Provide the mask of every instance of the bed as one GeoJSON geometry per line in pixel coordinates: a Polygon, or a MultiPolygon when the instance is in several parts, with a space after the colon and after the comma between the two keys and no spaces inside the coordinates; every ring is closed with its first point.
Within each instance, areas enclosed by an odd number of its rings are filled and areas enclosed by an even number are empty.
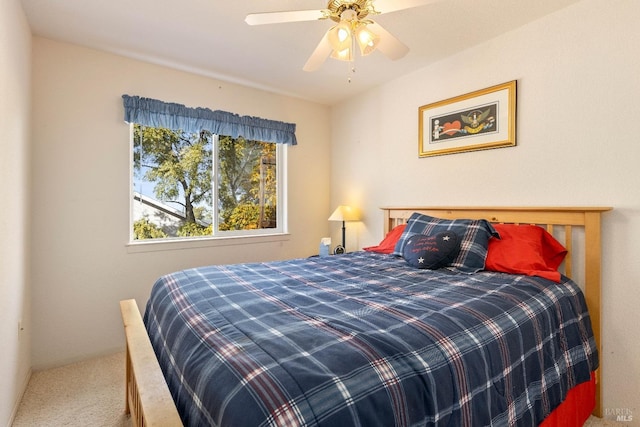
{"type": "Polygon", "coordinates": [[[599,377],[601,214],[611,208],[503,208],[395,207],[382,209],[385,237],[379,246],[344,255],[252,264],[204,267],[181,271],[160,278],[154,286],[143,317],[133,299],[120,302],[126,337],[126,410],[136,425],[433,425],[581,425],[590,413],[601,414],[599,377]],[[510,232],[528,227],[554,241],[554,252],[544,256],[551,264],[533,267],[510,263],[508,253],[525,248],[505,246],[510,232]],[[502,246],[479,244],[481,236],[502,246]],[[479,261],[488,268],[465,270],[479,261]],[[570,277],[580,277],[584,292],[570,277]],[[421,269],[425,258],[435,264],[421,269]]]}

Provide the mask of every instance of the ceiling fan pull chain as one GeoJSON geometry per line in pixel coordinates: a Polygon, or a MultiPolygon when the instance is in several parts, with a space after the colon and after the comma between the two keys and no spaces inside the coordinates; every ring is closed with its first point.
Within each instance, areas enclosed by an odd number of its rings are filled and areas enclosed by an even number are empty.
{"type": "Polygon", "coordinates": [[[356,70],[355,65],[355,61],[356,53],[355,49],[356,45],[356,41],[352,30],[351,45],[352,43],[351,50],[351,54],[350,59],[348,62],[348,80],[347,78],[348,83],[351,83],[352,79],[352,75],[354,75],[356,70]]]}

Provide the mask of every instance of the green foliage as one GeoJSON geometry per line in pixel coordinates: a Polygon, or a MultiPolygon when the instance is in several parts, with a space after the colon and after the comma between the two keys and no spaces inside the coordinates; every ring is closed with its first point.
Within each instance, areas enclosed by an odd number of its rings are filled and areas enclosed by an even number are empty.
{"type": "Polygon", "coordinates": [[[276,169],[275,165],[276,151],[275,144],[248,141],[243,138],[220,137],[218,145],[218,158],[220,164],[218,178],[219,224],[220,230],[242,230],[275,227],[276,219],[277,193],[276,188],[276,169]],[[260,217],[261,205],[263,209],[263,217],[261,222],[260,217]]]}
{"type": "Polygon", "coordinates": [[[143,127],[135,124],[134,131],[134,168],[140,174],[144,169],[143,180],[155,183],[154,192],[157,200],[181,204],[184,208],[186,221],[195,223],[197,219],[194,207],[201,203],[212,206],[212,192],[211,185],[213,158],[212,154],[211,133],[203,131],[199,134],[191,134],[181,131],[175,131],[164,128],[143,127]]]}
{"type": "Polygon", "coordinates": [[[265,207],[265,211],[264,218],[261,225],[260,216],[260,206],[253,204],[243,204],[235,207],[231,212],[227,220],[219,226],[221,231],[238,230],[245,230],[265,228],[272,228],[276,225],[268,222],[275,218],[275,209],[270,206],[265,207]]]}
{"type": "Polygon", "coordinates": [[[144,218],[134,222],[133,229],[134,235],[133,239],[147,239],[166,238],[167,236],[159,227],[152,223],[146,218],[144,218]]]}
{"type": "Polygon", "coordinates": [[[179,237],[186,237],[209,236],[212,234],[212,225],[205,227],[197,223],[185,222],[179,229],[177,233],[179,237]]]}

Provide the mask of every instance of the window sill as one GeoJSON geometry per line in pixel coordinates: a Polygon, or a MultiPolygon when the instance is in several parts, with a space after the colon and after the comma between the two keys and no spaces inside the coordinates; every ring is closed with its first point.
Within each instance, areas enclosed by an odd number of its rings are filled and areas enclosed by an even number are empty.
{"type": "Polygon", "coordinates": [[[277,234],[268,234],[256,236],[237,236],[219,237],[203,238],[166,240],[148,241],[138,241],[130,242],[126,245],[127,251],[129,254],[162,251],[193,249],[215,247],[220,247],[236,245],[260,244],[265,243],[286,241],[290,239],[290,234],[286,233],[281,233],[277,234]]]}

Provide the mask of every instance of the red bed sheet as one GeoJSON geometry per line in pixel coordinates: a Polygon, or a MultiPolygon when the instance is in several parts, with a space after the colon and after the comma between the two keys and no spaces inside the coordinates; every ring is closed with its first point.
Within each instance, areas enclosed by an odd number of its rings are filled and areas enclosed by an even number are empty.
{"type": "Polygon", "coordinates": [[[579,384],[568,392],[566,399],[546,418],[540,426],[543,427],[582,427],[591,414],[595,406],[595,373],[592,372],[590,381],[579,384]]]}

